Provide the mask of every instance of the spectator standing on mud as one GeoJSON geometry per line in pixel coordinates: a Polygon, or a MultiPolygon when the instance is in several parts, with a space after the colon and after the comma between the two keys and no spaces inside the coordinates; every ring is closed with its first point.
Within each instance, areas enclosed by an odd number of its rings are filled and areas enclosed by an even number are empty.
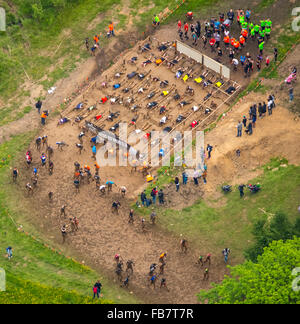
{"type": "Polygon", "coordinates": [[[63,240],[63,245],[65,242],[67,234],[67,230],[66,225],[63,225],[61,229],[61,232],[63,240]]]}
{"type": "Polygon", "coordinates": [[[212,158],[211,157],[211,153],[213,149],[213,145],[212,147],[210,144],[207,145],[208,159],[212,158]]]}
{"type": "Polygon", "coordinates": [[[37,107],[38,113],[39,115],[40,113],[40,112],[42,105],[42,101],[40,100],[39,99],[35,105],[36,109],[37,107]]]}
{"type": "Polygon", "coordinates": [[[292,102],[294,98],[294,90],[292,86],[290,89],[289,87],[289,102],[292,102]]]}
{"type": "Polygon", "coordinates": [[[241,137],[242,135],[242,131],[243,125],[241,121],[239,121],[237,125],[237,137],[241,137]]]}
{"type": "Polygon", "coordinates": [[[174,182],[176,186],[176,192],[178,192],[180,187],[180,184],[179,179],[180,178],[176,177],[174,182]]]}
{"type": "Polygon", "coordinates": [[[242,120],[244,128],[248,127],[247,126],[247,120],[246,116],[243,116],[243,120],[242,120]]]}

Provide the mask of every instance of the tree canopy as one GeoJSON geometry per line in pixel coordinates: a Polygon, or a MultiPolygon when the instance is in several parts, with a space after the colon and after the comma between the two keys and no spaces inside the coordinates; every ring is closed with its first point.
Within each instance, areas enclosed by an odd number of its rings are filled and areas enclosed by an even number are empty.
{"type": "Polygon", "coordinates": [[[263,254],[257,258],[257,264],[251,261],[247,261],[243,264],[231,268],[231,276],[226,276],[222,283],[214,286],[210,291],[201,291],[198,295],[200,301],[212,304],[300,304],[300,293],[298,283],[300,280],[300,237],[294,237],[294,239],[285,241],[281,240],[272,242],[268,247],[264,248],[263,254]]]}

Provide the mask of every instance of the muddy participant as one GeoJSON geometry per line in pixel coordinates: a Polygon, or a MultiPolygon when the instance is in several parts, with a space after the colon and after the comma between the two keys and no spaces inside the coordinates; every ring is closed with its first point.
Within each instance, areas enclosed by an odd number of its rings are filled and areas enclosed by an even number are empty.
{"type": "Polygon", "coordinates": [[[80,167],[80,164],[77,162],[74,163],[75,170],[76,171],[74,172],[79,171],[80,167]]]}
{"type": "Polygon", "coordinates": [[[63,244],[64,244],[66,239],[67,233],[67,229],[66,225],[63,225],[61,229],[61,232],[63,240],[63,244]]]}
{"type": "Polygon", "coordinates": [[[115,185],[116,187],[116,185],[112,180],[111,182],[110,180],[106,182],[106,184],[108,188],[108,192],[112,192],[112,186],[115,185]]]}
{"type": "Polygon", "coordinates": [[[79,221],[77,217],[75,215],[73,218],[73,222],[75,230],[76,231],[80,230],[79,229],[79,221]]]}
{"type": "Polygon", "coordinates": [[[51,158],[54,152],[53,148],[50,146],[47,147],[47,152],[49,159],[51,158]]]}
{"type": "Polygon", "coordinates": [[[133,270],[134,262],[132,260],[128,260],[126,263],[126,271],[127,273],[130,272],[133,274],[133,270]]]}
{"type": "Polygon", "coordinates": [[[85,45],[88,52],[90,48],[89,42],[89,40],[87,37],[85,40],[85,45]]]}
{"type": "Polygon", "coordinates": [[[81,155],[82,151],[84,148],[82,144],[78,143],[77,142],[76,146],[78,149],[79,154],[81,155]]]}
{"type": "Polygon", "coordinates": [[[150,222],[154,225],[155,225],[157,214],[153,211],[150,216],[150,222]]]}
{"type": "Polygon", "coordinates": [[[154,274],[157,267],[157,264],[153,263],[155,264],[151,264],[150,267],[149,275],[151,278],[154,274]]]}
{"type": "Polygon", "coordinates": [[[180,247],[182,252],[186,253],[188,248],[187,247],[187,241],[184,239],[183,238],[180,242],[180,247]]]}
{"type": "Polygon", "coordinates": [[[60,210],[60,216],[62,216],[66,217],[66,205],[63,205],[60,210]]]}
{"type": "Polygon", "coordinates": [[[141,226],[142,232],[145,232],[145,219],[143,218],[141,218],[141,226]]]}
{"type": "Polygon", "coordinates": [[[211,265],[211,255],[212,254],[208,253],[204,262],[204,263],[208,262],[209,266],[211,265]]]}
{"type": "Polygon", "coordinates": [[[48,145],[48,136],[46,135],[45,134],[42,138],[42,145],[43,149],[45,145],[47,149],[48,145]]]}
{"type": "Polygon", "coordinates": [[[38,137],[35,142],[36,146],[36,148],[39,152],[40,150],[42,141],[42,137],[38,137]]]}
{"type": "Polygon", "coordinates": [[[117,275],[119,280],[122,281],[123,264],[123,262],[121,261],[119,261],[116,266],[116,270],[115,271],[117,275]]]}
{"type": "Polygon", "coordinates": [[[100,176],[97,174],[94,175],[94,180],[96,183],[96,190],[99,190],[100,188],[100,176]]]}
{"type": "Polygon", "coordinates": [[[168,292],[169,290],[166,283],[166,279],[164,278],[162,278],[161,281],[160,286],[160,290],[162,288],[166,288],[168,292]]]}
{"type": "Polygon", "coordinates": [[[134,222],[134,211],[131,209],[129,213],[129,217],[128,222],[129,224],[133,224],[134,222]]]}
{"type": "Polygon", "coordinates": [[[74,185],[77,193],[79,193],[80,182],[78,178],[74,180],[74,185]]]}
{"type": "Polygon", "coordinates": [[[49,192],[48,194],[49,202],[52,202],[53,200],[53,192],[49,192]]]}
{"type": "Polygon", "coordinates": [[[113,212],[118,214],[119,208],[121,206],[120,202],[116,201],[115,200],[112,204],[112,210],[113,212]]]}
{"type": "Polygon", "coordinates": [[[44,153],[42,153],[41,158],[40,156],[42,166],[44,167],[46,165],[46,161],[47,159],[44,153]]]}
{"type": "Polygon", "coordinates": [[[128,275],[123,282],[121,286],[122,287],[128,288],[129,284],[129,280],[130,278],[128,275]]]}
{"type": "Polygon", "coordinates": [[[166,265],[166,264],[164,261],[160,266],[160,274],[164,274],[164,269],[166,265]]]}
{"type": "Polygon", "coordinates": [[[150,279],[150,286],[152,286],[155,290],[156,278],[157,280],[157,275],[153,275],[150,279]]]}
{"type": "Polygon", "coordinates": [[[128,189],[124,186],[123,185],[120,189],[121,194],[123,198],[125,197],[127,190],[128,189]]]}
{"type": "Polygon", "coordinates": [[[209,278],[209,269],[207,268],[205,268],[204,273],[203,280],[208,280],[209,278]]]}
{"type": "Polygon", "coordinates": [[[28,167],[31,165],[32,161],[32,155],[30,150],[29,149],[26,153],[26,162],[28,167]]]}
{"type": "Polygon", "coordinates": [[[162,263],[164,263],[166,259],[167,255],[167,254],[168,253],[164,252],[160,255],[159,260],[159,262],[162,263]]]}
{"type": "Polygon", "coordinates": [[[51,162],[49,159],[49,175],[52,175],[53,173],[54,168],[54,164],[52,160],[51,162]]]}
{"type": "Polygon", "coordinates": [[[27,193],[32,195],[33,193],[33,188],[30,183],[27,183],[25,187],[27,191],[27,193]]]}
{"type": "Polygon", "coordinates": [[[38,181],[38,178],[36,177],[32,177],[32,184],[34,189],[36,189],[38,181]]]}
{"type": "Polygon", "coordinates": [[[202,267],[204,264],[203,260],[203,256],[199,256],[198,260],[196,264],[201,264],[202,267]]]}
{"type": "Polygon", "coordinates": [[[101,185],[99,188],[99,190],[102,196],[105,195],[106,190],[106,186],[105,185],[101,185]]]}

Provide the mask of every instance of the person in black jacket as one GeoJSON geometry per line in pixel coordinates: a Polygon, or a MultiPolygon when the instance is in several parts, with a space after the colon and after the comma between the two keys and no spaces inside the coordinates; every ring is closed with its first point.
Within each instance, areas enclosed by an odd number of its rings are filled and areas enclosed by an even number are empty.
{"type": "Polygon", "coordinates": [[[35,106],[38,110],[39,115],[40,113],[40,112],[42,105],[42,103],[39,99],[38,101],[35,105],[35,106]]]}

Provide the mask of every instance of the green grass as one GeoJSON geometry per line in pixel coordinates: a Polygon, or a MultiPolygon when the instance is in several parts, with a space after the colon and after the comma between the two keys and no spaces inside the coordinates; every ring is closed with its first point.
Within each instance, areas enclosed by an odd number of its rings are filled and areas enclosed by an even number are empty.
{"type": "Polygon", "coordinates": [[[101,299],[91,299],[93,298],[82,295],[75,291],[68,291],[60,288],[56,288],[50,287],[29,281],[20,279],[16,277],[10,273],[6,273],[6,291],[0,293],[0,303],[3,304],[106,304],[112,302],[105,300],[101,299]]]}
{"type": "MultiPolygon", "coordinates": [[[[245,188],[245,199],[240,199],[238,188],[234,188],[232,193],[223,196],[219,199],[208,201],[199,200],[196,204],[180,211],[159,209],[158,224],[164,228],[178,235],[181,234],[196,246],[203,253],[210,251],[221,251],[226,245],[233,250],[232,257],[233,262],[238,263],[244,261],[243,252],[245,248],[252,244],[252,226],[257,219],[267,217],[259,208],[263,209],[268,213],[274,213],[278,211],[282,211],[287,214],[291,221],[294,221],[298,215],[297,208],[299,204],[300,182],[300,167],[289,165],[286,167],[279,166],[287,163],[286,159],[272,159],[270,163],[265,166],[263,175],[256,179],[249,181],[249,183],[260,183],[262,186],[262,191],[256,194],[250,194],[249,190],[245,188]],[[271,170],[278,168],[277,172],[271,170]]],[[[150,211],[143,208],[142,212],[147,215],[150,211]]]]}
{"type": "Polygon", "coordinates": [[[11,168],[21,152],[23,153],[35,134],[33,132],[14,136],[11,140],[1,144],[0,149],[0,229],[1,233],[0,240],[0,267],[4,268],[8,275],[8,298],[13,302],[24,302],[23,296],[28,296],[32,301],[36,301],[43,293],[46,299],[42,299],[43,302],[50,302],[55,293],[55,289],[61,289],[56,291],[58,293],[57,298],[52,301],[59,302],[81,302],[90,301],[85,298],[91,296],[92,291],[92,287],[96,280],[101,279],[103,286],[104,301],[112,301],[116,303],[137,303],[136,299],[124,290],[121,290],[112,284],[104,277],[95,271],[81,264],[70,258],[65,257],[61,252],[51,248],[43,243],[43,238],[39,237],[38,230],[31,224],[27,223],[24,208],[22,213],[15,207],[21,199],[16,191],[11,184],[11,168]],[[14,290],[10,291],[10,288],[15,285],[18,280],[20,289],[23,293],[19,300],[13,298],[14,290]],[[13,259],[9,260],[5,257],[5,250],[7,246],[12,246],[14,250],[14,255],[13,259]],[[15,223],[24,225],[23,231],[19,231],[15,223]],[[27,232],[31,233],[35,236],[25,234],[27,232]],[[73,293],[74,290],[77,294],[73,293]]]}

